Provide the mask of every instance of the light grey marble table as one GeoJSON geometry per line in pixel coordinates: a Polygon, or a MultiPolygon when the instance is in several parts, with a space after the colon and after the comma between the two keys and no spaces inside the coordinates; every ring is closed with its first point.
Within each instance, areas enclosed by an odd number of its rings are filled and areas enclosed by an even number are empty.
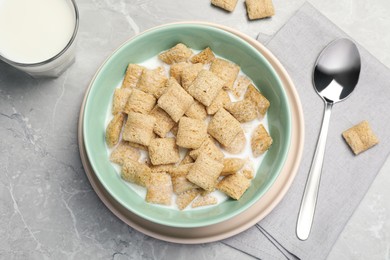
{"type": "MultiPolygon", "coordinates": [[[[170,244],[150,238],[128,227],[106,209],[89,185],[79,158],[77,139],[77,123],[80,106],[86,87],[100,65],[108,55],[129,37],[159,24],[185,20],[198,20],[214,22],[233,27],[255,38],[258,33],[273,35],[302,4],[303,0],[290,1],[274,0],[276,15],[271,19],[251,22],[247,20],[243,1],[239,1],[236,10],[230,14],[210,6],[208,0],[154,1],[142,0],[122,1],[112,0],[96,1],[78,0],[81,21],[78,39],[76,63],[57,79],[35,80],[0,61],[0,259],[141,259],[250,259],[250,257],[219,242],[194,246],[170,244]]],[[[328,259],[390,259],[390,174],[390,160],[387,161],[374,183],[336,243],[328,259]]],[[[332,1],[310,0],[312,4],[386,65],[390,68],[390,21],[388,17],[390,2],[386,0],[369,1],[361,0],[348,0],[332,1]]]]}

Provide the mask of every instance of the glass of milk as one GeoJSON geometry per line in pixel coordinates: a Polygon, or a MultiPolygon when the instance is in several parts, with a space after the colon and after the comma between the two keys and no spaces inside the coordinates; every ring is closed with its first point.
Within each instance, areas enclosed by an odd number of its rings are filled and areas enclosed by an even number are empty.
{"type": "Polygon", "coordinates": [[[79,23],[79,16],[77,7],[74,0],[0,0],[0,59],[16,68],[29,74],[34,77],[57,77],[75,61],[75,41],[79,23]]]}

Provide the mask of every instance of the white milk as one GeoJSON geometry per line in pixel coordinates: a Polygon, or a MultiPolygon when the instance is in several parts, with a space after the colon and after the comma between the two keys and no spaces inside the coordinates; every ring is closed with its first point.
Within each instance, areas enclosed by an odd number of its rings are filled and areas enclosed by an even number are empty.
{"type": "Polygon", "coordinates": [[[73,34],[75,27],[75,13],[70,1],[62,0],[0,0],[0,55],[14,62],[29,64],[45,61],[55,56],[63,50],[69,42],[73,34]]]}
{"type": "MultiPolygon", "coordinates": [[[[241,124],[244,131],[247,143],[246,144],[244,151],[238,154],[231,154],[224,150],[220,150],[225,154],[225,158],[230,158],[230,157],[246,159],[247,161],[243,168],[249,168],[254,170],[255,177],[257,170],[264,158],[266,153],[260,156],[255,158],[252,153],[251,148],[250,141],[251,135],[254,129],[261,123],[263,124],[267,131],[269,131],[268,118],[266,114],[262,120],[256,119],[252,121],[245,123],[241,124]]],[[[169,68],[170,66],[164,63],[156,56],[138,64],[145,67],[149,69],[154,69],[158,67],[164,67],[168,77],[169,68]]],[[[140,197],[145,198],[146,196],[146,188],[137,185],[132,183],[125,182],[127,186],[137,193],[140,197]]],[[[217,205],[223,202],[228,199],[228,196],[221,192],[217,190],[211,193],[218,201],[217,205]]],[[[106,118],[105,128],[113,118],[111,110],[112,106],[112,100],[108,107],[106,118]]],[[[169,208],[179,210],[175,202],[177,196],[173,194],[172,202],[171,206],[164,206],[156,204],[152,204],[159,207],[169,208]]],[[[208,207],[212,207],[216,205],[206,206],[206,207],[192,208],[189,205],[184,211],[191,210],[199,210],[208,207]]],[[[112,164],[115,169],[117,174],[120,176],[121,168],[119,165],[112,163],[112,164]]],[[[140,162],[146,159],[147,154],[141,151],[141,157],[140,162]]],[[[233,102],[239,100],[232,95],[231,95],[229,96],[233,102]]],[[[108,157],[110,155],[113,149],[109,149],[106,145],[108,157]]],[[[241,70],[239,75],[245,75],[241,70]]],[[[121,88],[121,82],[117,87],[117,88],[121,88]]],[[[193,49],[194,53],[198,53],[199,51],[194,50],[193,49]]],[[[182,152],[181,157],[185,156],[182,152]]],[[[216,57],[222,58],[220,57],[216,55],[216,57]]],[[[207,68],[207,65],[204,66],[207,68]]]]}

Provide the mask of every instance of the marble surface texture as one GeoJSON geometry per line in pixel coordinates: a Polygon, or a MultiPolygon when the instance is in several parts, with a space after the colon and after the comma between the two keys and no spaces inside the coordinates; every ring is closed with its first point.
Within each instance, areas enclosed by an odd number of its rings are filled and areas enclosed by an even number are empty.
{"type": "MultiPolygon", "coordinates": [[[[271,19],[248,22],[243,1],[239,1],[234,13],[227,13],[211,6],[208,0],[155,1],[147,0],[77,0],[81,20],[78,38],[76,62],[60,78],[35,80],[0,61],[0,259],[208,259],[250,259],[250,257],[219,242],[200,245],[179,245],[162,242],[146,236],[130,228],[114,216],[100,201],[89,184],[80,161],[77,140],[77,123],[80,106],[86,87],[100,65],[109,54],[128,38],[147,29],[163,23],[187,20],[198,20],[214,22],[235,28],[255,38],[259,33],[273,35],[302,4],[305,0],[286,1],[274,0],[276,15],[271,19]]],[[[336,243],[327,259],[390,259],[390,170],[390,160],[388,160],[336,243]]],[[[388,17],[390,2],[386,0],[369,1],[361,0],[348,0],[332,1],[310,0],[312,4],[386,65],[390,68],[390,21],[388,17]]]]}

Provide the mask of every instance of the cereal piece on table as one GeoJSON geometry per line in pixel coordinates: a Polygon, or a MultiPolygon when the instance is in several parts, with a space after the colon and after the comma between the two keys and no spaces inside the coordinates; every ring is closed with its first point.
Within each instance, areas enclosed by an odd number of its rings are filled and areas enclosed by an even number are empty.
{"type": "Polygon", "coordinates": [[[272,143],[272,139],[270,135],[269,135],[267,131],[261,123],[254,131],[252,134],[251,141],[251,147],[254,157],[257,157],[264,153],[264,152],[268,150],[272,143]]]}
{"type": "Polygon", "coordinates": [[[212,72],[224,81],[223,89],[232,90],[233,88],[234,83],[237,77],[240,70],[239,66],[229,61],[223,59],[215,58],[211,64],[210,71],[212,72]]]}
{"type": "Polygon", "coordinates": [[[106,142],[109,147],[112,147],[116,145],[119,141],[120,137],[120,133],[121,133],[125,117],[126,116],[122,113],[119,113],[115,115],[114,116],[108,125],[106,129],[106,142]]]}
{"type": "Polygon", "coordinates": [[[218,203],[218,202],[217,198],[211,195],[211,194],[208,194],[200,196],[194,200],[191,206],[193,208],[204,206],[214,205],[218,203]]]}
{"type": "Polygon", "coordinates": [[[191,106],[185,113],[185,115],[191,118],[203,120],[207,117],[207,114],[205,106],[198,101],[196,100],[194,100],[194,102],[191,106]]]}
{"type": "Polygon", "coordinates": [[[171,205],[172,193],[173,195],[171,179],[169,174],[162,172],[152,172],[150,176],[150,180],[147,186],[147,191],[145,200],[150,203],[166,205],[171,205]]]}
{"type": "Polygon", "coordinates": [[[190,151],[189,155],[195,160],[196,160],[198,156],[202,153],[206,154],[211,158],[218,161],[222,162],[224,156],[223,152],[219,149],[212,138],[212,137],[209,136],[202,144],[200,147],[200,148],[190,151]]]}
{"type": "Polygon", "coordinates": [[[199,195],[200,191],[197,189],[191,189],[179,194],[177,197],[176,201],[177,207],[178,205],[179,210],[183,210],[199,195]]]}
{"type": "Polygon", "coordinates": [[[251,81],[248,77],[241,75],[239,75],[234,85],[233,86],[232,92],[235,97],[237,98],[241,98],[245,93],[249,85],[250,83],[251,85],[251,81]]]}
{"type": "Polygon", "coordinates": [[[148,184],[150,180],[151,172],[150,168],[146,165],[132,160],[126,160],[122,166],[121,173],[121,178],[126,181],[129,182],[145,187],[147,187],[148,184]]]}
{"type": "Polygon", "coordinates": [[[112,114],[114,115],[119,113],[124,112],[124,109],[130,95],[131,95],[132,91],[132,89],[126,89],[128,88],[122,89],[117,88],[114,92],[112,107],[112,114]]]}
{"type": "Polygon", "coordinates": [[[246,190],[250,187],[251,181],[240,173],[234,173],[236,174],[229,175],[223,178],[216,186],[216,188],[226,194],[230,197],[236,200],[240,199],[246,190]]]}
{"type": "Polygon", "coordinates": [[[216,139],[220,143],[225,146],[229,146],[240,131],[243,131],[239,122],[228,112],[222,108],[214,115],[209,123],[208,128],[208,133],[216,139]]]}
{"type": "Polygon", "coordinates": [[[191,60],[192,63],[198,63],[207,64],[212,62],[215,58],[215,56],[211,49],[208,47],[206,48],[197,54],[192,57],[191,60]]]}
{"type": "Polygon", "coordinates": [[[130,95],[124,109],[125,113],[134,112],[145,114],[148,114],[154,107],[156,103],[156,98],[151,94],[142,91],[138,89],[133,89],[131,95],[130,95]]]}
{"type": "Polygon", "coordinates": [[[190,64],[187,66],[183,68],[181,75],[181,84],[183,88],[187,91],[189,87],[193,82],[196,78],[199,73],[203,68],[203,64],[199,63],[195,64],[190,64]]]}
{"type": "Polygon", "coordinates": [[[270,103],[257,89],[253,84],[250,84],[247,89],[247,91],[245,94],[244,99],[252,101],[255,104],[256,110],[260,119],[263,118],[267,111],[270,105],[270,103]]]}
{"type": "Polygon", "coordinates": [[[194,100],[177,82],[174,78],[170,78],[167,84],[168,88],[166,92],[159,98],[158,103],[159,107],[169,114],[174,121],[177,122],[191,106],[193,104],[194,100]]]}
{"type": "Polygon", "coordinates": [[[145,68],[142,66],[135,64],[129,64],[127,68],[123,82],[121,88],[134,88],[136,87],[141,76],[145,68]]]}
{"type": "Polygon", "coordinates": [[[245,0],[246,6],[247,11],[249,19],[252,20],[273,16],[275,13],[273,5],[272,0],[245,0]]]}
{"type": "Polygon", "coordinates": [[[197,100],[206,106],[209,106],[222,88],[224,83],[218,76],[211,72],[207,70],[201,70],[196,78],[193,82],[188,88],[188,92],[197,100]]]}
{"type": "Polygon", "coordinates": [[[201,153],[197,158],[193,165],[190,169],[187,175],[187,179],[191,182],[197,185],[205,190],[210,191],[214,190],[217,180],[223,168],[223,164],[211,158],[206,154],[201,153]]]}
{"type": "Polygon", "coordinates": [[[126,160],[129,160],[138,161],[140,157],[140,152],[129,144],[129,143],[125,141],[121,141],[117,147],[113,150],[110,156],[110,161],[114,163],[116,163],[120,165],[123,165],[126,160]]]}
{"type": "Polygon", "coordinates": [[[156,119],[152,116],[133,112],[128,113],[128,118],[124,128],[123,135],[123,140],[139,144],[146,146],[149,146],[150,142],[154,136],[154,132],[153,131],[156,119]]]}
{"type": "Polygon", "coordinates": [[[195,162],[194,161],[194,159],[190,156],[190,152],[188,150],[187,152],[182,160],[179,165],[183,165],[191,163],[195,162]]]}
{"type": "Polygon", "coordinates": [[[207,114],[212,115],[216,113],[219,109],[224,108],[227,104],[231,103],[231,101],[228,93],[224,90],[220,90],[220,91],[216,97],[208,107],[206,107],[207,114]]]}
{"type": "Polygon", "coordinates": [[[223,160],[223,164],[224,166],[222,170],[221,175],[222,176],[233,174],[240,170],[244,165],[246,161],[240,158],[226,158],[223,160]]]}
{"type": "Polygon", "coordinates": [[[366,121],[362,121],[362,122],[343,132],[342,134],[345,140],[354,153],[356,155],[367,150],[380,142],[373,132],[368,122],[366,121]]]}
{"type": "Polygon", "coordinates": [[[170,69],[169,73],[170,77],[171,77],[175,78],[178,83],[181,84],[181,80],[182,72],[185,67],[190,65],[190,63],[184,62],[178,62],[180,63],[175,63],[170,66],[170,69]]]}
{"type": "Polygon", "coordinates": [[[156,105],[150,113],[150,115],[154,117],[156,121],[154,128],[154,132],[161,137],[165,137],[167,133],[171,130],[175,123],[171,117],[162,109],[158,106],[156,105]]]}
{"type": "Polygon", "coordinates": [[[159,59],[168,64],[170,64],[187,61],[192,55],[193,54],[192,50],[182,43],[179,43],[170,49],[158,55],[159,59]]]}
{"type": "Polygon", "coordinates": [[[178,162],[180,159],[179,151],[174,138],[156,138],[152,140],[151,141],[148,148],[150,158],[153,165],[169,164],[178,162]]]}
{"type": "Polygon", "coordinates": [[[238,0],[211,0],[211,4],[213,4],[213,5],[221,8],[227,11],[232,12],[234,10],[238,0]]]}
{"type": "Polygon", "coordinates": [[[160,67],[153,70],[151,70],[145,69],[142,74],[140,79],[136,87],[145,92],[153,95],[157,98],[158,98],[165,92],[167,79],[165,75],[164,74],[164,68],[160,67]]]}
{"type": "Polygon", "coordinates": [[[182,117],[179,122],[178,126],[178,130],[176,138],[176,144],[181,147],[188,148],[196,149],[200,147],[207,137],[207,127],[206,123],[202,120],[185,117],[182,117]]]}
{"type": "Polygon", "coordinates": [[[225,106],[225,109],[229,112],[241,123],[243,123],[251,121],[257,118],[257,113],[255,104],[251,101],[247,99],[244,99],[239,101],[230,103],[225,106]]]}
{"type": "Polygon", "coordinates": [[[223,148],[230,153],[235,154],[241,153],[244,149],[246,144],[246,138],[243,130],[241,130],[236,136],[230,144],[226,146],[222,145],[223,148]]]}

